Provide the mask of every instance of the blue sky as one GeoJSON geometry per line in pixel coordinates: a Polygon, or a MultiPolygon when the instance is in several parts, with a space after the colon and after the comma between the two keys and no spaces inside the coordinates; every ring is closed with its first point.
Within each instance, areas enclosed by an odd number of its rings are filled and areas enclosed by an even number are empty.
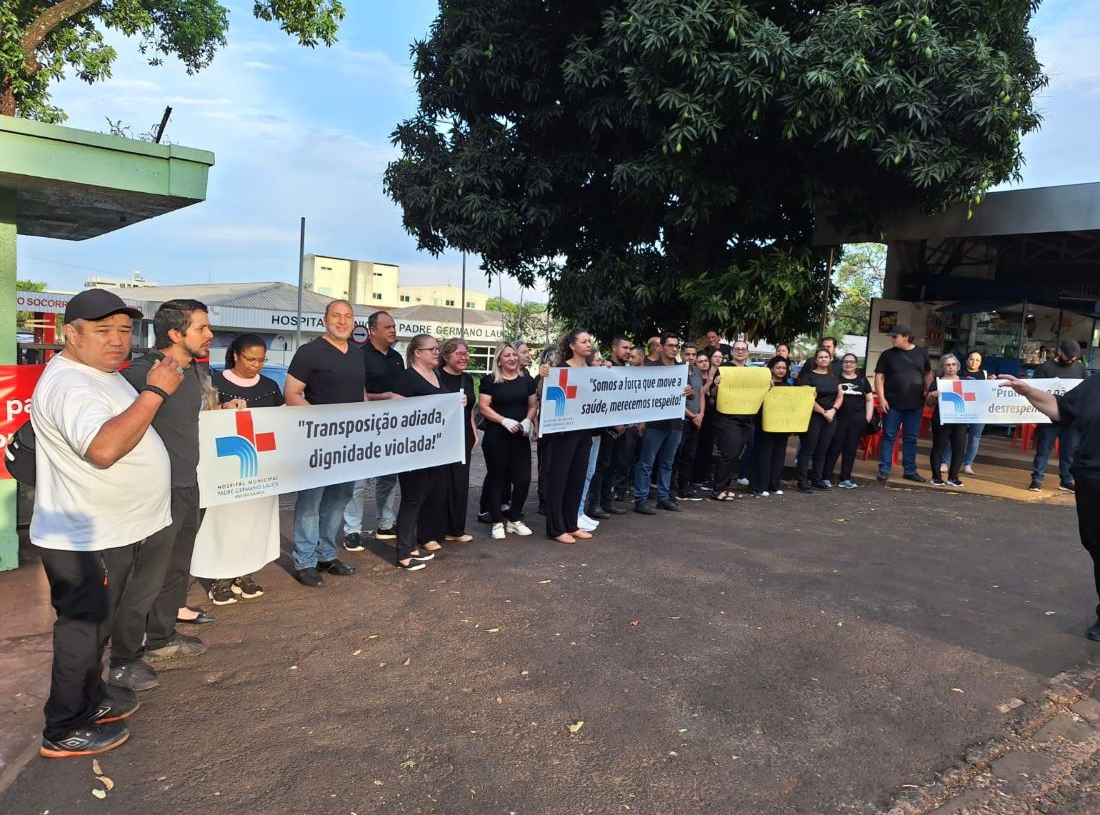
{"type": "MultiPolygon", "coordinates": [[[[69,113],[69,126],[107,132],[107,118],[127,124],[137,135],[158,122],[166,103],[175,109],[165,137],[175,143],[211,150],[216,156],[205,203],[84,242],[19,238],[19,278],[46,281],[53,290],[78,290],[90,274],[126,277],[134,270],[163,285],[195,282],[296,281],[299,217],[307,217],[307,252],[398,263],[405,284],[460,282],[460,259],[453,254],[437,258],[417,252],[414,239],[402,229],[399,209],[382,194],[381,181],[386,164],[397,154],[388,139],[395,125],[415,111],[416,101],[409,63],[409,43],[426,35],[438,5],[430,0],[406,0],[393,4],[350,2],[337,46],[312,50],[300,48],[276,27],[252,19],[250,2],[231,0],[230,42],[209,68],[191,77],[175,62],[150,68],[133,47],[120,40],[113,78],[93,86],[72,79],[54,88],[54,101],[69,113]]],[[[1095,15],[1097,0],[1045,0],[1031,26],[1051,83],[1038,102],[1044,117],[1043,130],[1024,139],[1024,188],[1100,180],[1100,15],[1095,15]]],[[[467,285],[488,291],[484,277],[470,264],[467,285]]],[[[515,282],[503,281],[503,294],[514,299],[521,295],[515,282]]],[[[527,291],[524,298],[545,299],[542,293],[527,291]]]]}

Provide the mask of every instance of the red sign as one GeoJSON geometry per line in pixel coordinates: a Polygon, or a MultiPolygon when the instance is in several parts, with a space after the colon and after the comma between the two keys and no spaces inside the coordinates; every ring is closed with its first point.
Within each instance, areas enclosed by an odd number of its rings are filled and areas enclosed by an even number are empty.
{"type": "MultiPolygon", "coordinates": [[[[30,416],[31,395],[46,365],[9,365],[0,367],[0,400],[3,412],[0,416],[0,453],[6,446],[8,439],[30,416]]],[[[6,466],[6,459],[0,454],[0,479],[10,479],[6,466]]]]}

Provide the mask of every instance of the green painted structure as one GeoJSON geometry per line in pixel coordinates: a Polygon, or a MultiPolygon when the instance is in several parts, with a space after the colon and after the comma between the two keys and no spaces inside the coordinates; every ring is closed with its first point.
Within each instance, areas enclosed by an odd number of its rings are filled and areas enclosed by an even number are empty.
{"type": "MultiPolygon", "coordinates": [[[[215,162],[211,152],[175,145],[159,145],[0,115],[0,364],[9,365],[16,363],[16,246],[17,234],[71,240],[84,240],[206,200],[208,170],[215,162]]],[[[16,481],[0,479],[0,571],[18,567],[18,536],[16,528],[16,481]]]]}

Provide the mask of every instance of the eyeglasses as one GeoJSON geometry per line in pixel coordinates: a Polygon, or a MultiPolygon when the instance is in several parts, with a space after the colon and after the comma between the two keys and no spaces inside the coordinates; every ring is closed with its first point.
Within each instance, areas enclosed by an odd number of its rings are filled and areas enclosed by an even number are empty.
{"type": "Polygon", "coordinates": [[[243,355],[239,358],[243,361],[252,364],[262,364],[266,363],[267,359],[266,357],[257,358],[244,356],[243,355]]]}
{"type": "Polygon", "coordinates": [[[434,346],[432,347],[418,348],[417,351],[426,351],[432,353],[440,353],[441,349],[440,346],[434,346]]]}
{"type": "Polygon", "coordinates": [[[749,351],[748,347],[734,346],[732,350],[733,352],[746,353],[749,351]]]}

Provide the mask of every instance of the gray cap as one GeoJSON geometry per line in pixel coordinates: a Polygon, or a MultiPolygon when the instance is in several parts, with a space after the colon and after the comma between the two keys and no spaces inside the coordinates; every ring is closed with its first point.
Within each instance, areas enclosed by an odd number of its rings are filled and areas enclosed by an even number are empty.
{"type": "Polygon", "coordinates": [[[1077,341],[1069,340],[1063,340],[1059,345],[1059,349],[1064,356],[1068,359],[1072,359],[1080,356],[1081,350],[1079,343],[1077,341]]]}

